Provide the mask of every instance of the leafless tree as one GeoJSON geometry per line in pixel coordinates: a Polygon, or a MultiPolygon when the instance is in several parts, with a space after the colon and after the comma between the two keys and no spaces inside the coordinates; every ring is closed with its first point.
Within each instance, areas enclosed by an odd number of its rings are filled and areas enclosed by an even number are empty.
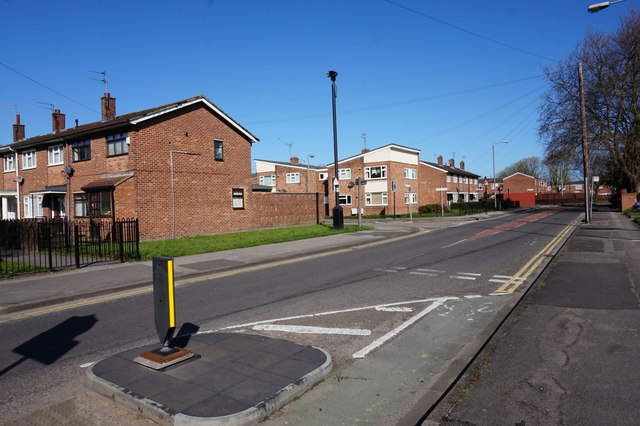
{"type": "Polygon", "coordinates": [[[592,164],[606,165],[603,171],[606,181],[617,188],[638,192],[640,188],[640,11],[633,10],[623,18],[620,26],[614,34],[591,32],[569,57],[556,66],[545,70],[547,78],[551,84],[551,89],[545,94],[541,108],[539,133],[546,149],[546,157],[557,157],[570,153],[576,153],[582,156],[581,139],[581,123],[577,63],[583,62],[589,153],[593,160],[592,164]]]}
{"type": "Polygon", "coordinates": [[[498,173],[498,177],[503,178],[511,175],[518,172],[531,176],[536,177],[540,177],[543,171],[543,166],[542,162],[539,157],[531,156],[520,160],[507,167],[498,173]]]}

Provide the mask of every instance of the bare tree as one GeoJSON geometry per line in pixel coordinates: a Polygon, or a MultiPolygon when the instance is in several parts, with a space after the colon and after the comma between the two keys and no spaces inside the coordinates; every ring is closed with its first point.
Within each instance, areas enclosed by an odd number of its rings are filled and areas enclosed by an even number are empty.
{"type": "Polygon", "coordinates": [[[498,173],[498,177],[503,178],[511,175],[518,172],[531,176],[536,177],[540,177],[543,171],[543,164],[539,157],[531,156],[520,160],[507,167],[498,173]]]}
{"type": "Polygon", "coordinates": [[[634,10],[622,20],[620,27],[615,33],[610,35],[598,32],[589,33],[586,38],[569,57],[554,68],[544,70],[552,87],[544,96],[541,111],[539,133],[545,146],[547,157],[556,157],[572,153],[582,155],[580,109],[577,69],[577,63],[582,62],[584,70],[585,97],[590,155],[600,165],[606,165],[604,172],[606,181],[620,189],[625,188],[633,192],[640,191],[640,12],[634,10]]]}

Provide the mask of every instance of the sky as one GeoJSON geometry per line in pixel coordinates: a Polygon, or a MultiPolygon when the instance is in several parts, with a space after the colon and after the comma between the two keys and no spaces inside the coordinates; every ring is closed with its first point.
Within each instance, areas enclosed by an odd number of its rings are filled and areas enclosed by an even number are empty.
{"type": "Polygon", "coordinates": [[[435,162],[438,155],[464,162],[467,170],[482,176],[492,176],[492,146],[495,150],[495,172],[523,158],[545,154],[537,132],[541,97],[549,87],[542,70],[566,59],[590,30],[612,33],[637,0],[628,0],[591,15],[586,8],[597,1],[569,0],[540,0],[536,1],[484,0],[437,1],[425,0],[244,0],[64,1],[0,0],[0,27],[3,33],[0,52],[0,145],[11,143],[16,111],[20,115],[28,137],[51,133],[51,105],[65,113],[67,126],[100,121],[100,98],[106,90],[100,72],[106,72],[109,92],[116,98],[118,115],[166,104],[203,94],[260,140],[252,149],[253,159],[288,161],[291,155],[318,167],[334,162],[331,86],[327,71],[337,71],[337,104],[338,157],[342,159],[392,143],[420,150],[420,159],[435,162]]]}

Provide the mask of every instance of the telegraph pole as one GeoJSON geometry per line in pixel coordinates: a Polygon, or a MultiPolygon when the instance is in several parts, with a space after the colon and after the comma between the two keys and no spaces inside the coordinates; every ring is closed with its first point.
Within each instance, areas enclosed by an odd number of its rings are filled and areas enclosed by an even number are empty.
{"type": "Polygon", "coordinates": [[[585,223],[589,224],[591,219],[590,204],[589,177],[588,151],[587,136],[587,130],[586,113],[585,102],[584,85],[582,63],[578,63],[579,90],[580,94],[581,123],[582,129],[582,142],[583,160],[584,182],[585,208],[585,223]]]}
{"type": "Polygon", "coordinates": [[[338,73],[334,71],[329,71],[328,76],[332,82],[332,104],[333,126],[334,161],[334,178],[333,183],[335,195],[335,205],[333,209],[333,226],[335,230],[340,230],[344,228],[343,210],[339,202],[338,156],[337,133],[336,106],[336,87],[335,83],[338,73]]]}

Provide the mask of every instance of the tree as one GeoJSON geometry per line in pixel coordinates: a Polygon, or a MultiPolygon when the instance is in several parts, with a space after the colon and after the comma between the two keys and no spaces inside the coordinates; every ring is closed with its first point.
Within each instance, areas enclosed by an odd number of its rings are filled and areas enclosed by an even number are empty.
{"type": "MultiPolygon", "coordinates": [[[[572,153],[582,158],[580,101],[577,68],[579,62],[583,63],[586,116],[590,163],[604,168],[602,172],[606,181],[613,186],[635,192],[640,191],[640,12],[634,10],[623,19],[618,30],[610,35],[599,32],[591,32],[569,57],[554,68],[545,68],[545,73],[552,87],[544,96],[541,111],[539,133],[544,144],[547,157],[556,157],[572,153]]],[[[575,169],[581,169],[574,163],[575,169]]]]}
{"type": "Polygon", "coordinates": [[[498,173],[498,177],[503,178],[511,175],[518,172],[531,176],[535,177],[539,177],[542,173],[543,169],[543,165],[539,157],[531,156],[520,160],[507,167],[498,173]]]}
{"type": "Polygon", "coordinates": [[[561,194],[566,185],[572,180],[572,171],[575,167],[576,161],[574,153],[569,152],[567,153],[557,153],[547,156],[544,161],[547,171],[546,179],[548,183],[556,192],[561,194]]]}

